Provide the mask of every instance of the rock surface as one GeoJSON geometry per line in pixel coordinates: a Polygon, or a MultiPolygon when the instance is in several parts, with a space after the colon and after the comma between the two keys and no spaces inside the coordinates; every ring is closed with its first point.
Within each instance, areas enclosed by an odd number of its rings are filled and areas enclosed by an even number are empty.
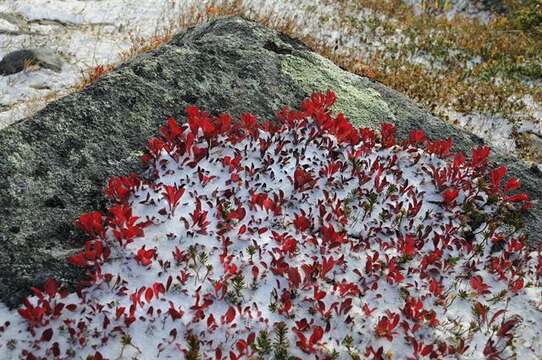
{"type": "MultiPolygon", "coordinates": [[[[103,210],[106,204],[101,192],[108,177],[140,170],[139,158],[147,138],[156,134],[159,127],[170,114],[182,121],[184,108],[189,104],[195,104],[213,113],[228,112],[237,115],[248,110],[268,120],[284,105],[296,106],[309,92],[333,89],[337,94],[336,111],[345,112],[357,126],[377,127],[381,121],[396,123],[400,135],[404,136],[411,129],[423,128],[430,138],[453,138],[456,150],[468,151],[482,142],[479,138],[456,129],[431,115],[400,94],[368,79],[348,73],[294,41],[252,22],[234,17],[221,19],[191,29],[174,37],[172,41],[154,52],[142,55],[123,65],[84,91],[59,99],[34,116],[2,130],[0,136],[0,299],[13,307],[29,292],[30,286],[38,286],[50,276],[72,285],[82,275],[80,271],[66,264],[65,259],[82,245],[82,235],[72,225],[73,220],[86,211],[103,210]]],[[[542,187],[542,176],[537,168],[532,168],[517,159],[496,155],[495,159],[508,165],[513,174],[520,177],[531,198],[539,200],[542,187]]],[[[538,243],[540,239],[539,229],[542,225],[542,213],[536,207],[526,218],[531,243],[538,243]]]]}
{"type": "Polygon", "coordinates": [[[50,69],[57,72],[60,72],[62,68],[62,61],[59,56],[53,50],[45,48],[39,48],[35,49],[22,49],[11,52],[5,55],[0,62],[0,75],[11,75],[23,71],[26,66],[34,65],[50,69]]]}

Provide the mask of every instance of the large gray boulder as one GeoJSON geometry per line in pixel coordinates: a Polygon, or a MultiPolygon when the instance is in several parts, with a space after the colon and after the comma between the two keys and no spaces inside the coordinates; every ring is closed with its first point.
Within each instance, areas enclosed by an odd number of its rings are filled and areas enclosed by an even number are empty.
{"type": "MultiPolygon", "coordinates": [[[[139,159],[147,138],[157,134],[158,128],[169,115],[182,119],[184,108],[189,104],[195,104],[214,113],[227,112],[237,115],[246,110],[268,120],[285,104],[296,106],[308,93],[333,89],[337,94],[336,110],[345,112],[357,126],[377,127],[381,121],[394,122],[403,136],[411,129],[423,128],[431,138],[453,138],[457,150],[469,151],[482,143],[481,139],[456,129],[431,115],[400,94],[378,83],[345,71],[296,42],[250,21],[234,17],[221,19],[191,29],[174,37],[171,42],[153,52],[135,58],[84,91],[56,101],[34,116],[0,131],[0,300],[15,307],[32,286],[38,286],[50,276],[71,285],[82,276],[81,271],[66,264],[65,258],[76,251],[84,239],[71,223],[83,212],[104,209],[106,205],[101,191],[108,177],[140,170],[139,159]]],[[[521,178],[525,188],[533,199],[541,198],[542,178],[538,170],[517,159],[497,155],[495,159],[508,165],[514,174],[521,178]]],[[[536,244],[539,240],[542,215],[538,207],[526,218],[530,240],[536,244]]]]}

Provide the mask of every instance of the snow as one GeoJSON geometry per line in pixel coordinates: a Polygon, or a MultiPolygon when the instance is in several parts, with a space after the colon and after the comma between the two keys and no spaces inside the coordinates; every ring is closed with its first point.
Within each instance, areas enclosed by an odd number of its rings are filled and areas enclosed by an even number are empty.
{"type": "Polygon", "coordinates": [[[517,209],[521,203],[510,198],[495,170],[488,185],[481,186],[485,157],[468,161],[448,154],[448,143],[419,139],[395,145],[394,127],[384,124],[378,140],[369,129],[358,133],[342,116],[331,117],[328,108],[335,96],[330,92],[303,102],[303,112],[283,112],[281,128],[269,131],[255,125],[252,116],[241,117],[241,125],[228,130],[227,121],[214,119],[194,108],[187,109],[188,124],[180,125],[171,119],[160,130],[163,138],[150,140],[143,161],[149,166],[147,179],[113,177],[105,191],[115,202],[104,219],[100,213],[85,214],[77,222],[91,237],[84,252],[71,261],[99,264],[100,272],[91,272],[96,279],[79,294],[59,294],[52,282],[20,308],[21,314],[32,307],[65,305],[62,310],[37,320],[34,326],[5,307],[0,308],[0,331],[0,352],[16,360],[25,349],[35,356],[53,358],[55,345],[63,359],[72,352],[82,359],[99,354],[105,358],[177,358],[187,352],[189,336],[197,336],[202,357],[236,359],[260,350],[265,359],[272,356],[262,348],[246,346],[267,330],[272,340],[276,324],[283,321],[288,328],[289,354],[301,358],[322,359],[334,349],[346,360],[349,352],[368,357],[380,351],[398,360],[421,352],[427,357],[481,359],[491,344],[500,356],[534,360],[541,355],[542,288],[540,281],[542,266],[539,254],[527,252],[520,233],[495,221],[503,211],[517,209]],[[466,223],[468,206],[483,214],[486,222],[472,229],[466,223]],[[111,250],[91,252],[93,243],[111,250]],[[446,201],[445,192],[452,189],[458,192],[446,201]],[[488,313],[475,316],[474,305],[488,313]],[[471,231],[474,235],[469,241],[463,237],[471,231]],[[502,249],[493,248],[492,243],[502,243],[502,249]]]}
{"type": "Polygon", "coordinates": [[[434,4],[439,4],[439,8],[443,11],[444,15],[449,19],[453,19],[456,15],[467,16],[476,19],[483,23],[487,23],[494,18],[494,14],[489,11],[481,9],[481,6],[476,1],[470,0],[445,0],[441,1],[439,0],[435,1],[413,0],[406,0],[403,2],[414,6],[418,14],[424,13],[424,6],[434,6],[434,4]]]}
{"type": "MultiPolygon", "coordinates": [[[[45,69],[28,73],[20,73],[9,76],[0,77],[0,129],[34,113],[47,103],[39,100],[47,96],[57,98],[72,92],[71,88],[79,82],[83,73],[96,65],[118,63],[122,51],[128,50],[133,43],[133,39],[140,37],[148,38],[172,28],[177,18],[193,6],[203,9],[205,4],[194,1],[145,0],[136,2],[128,0],[84,1],[31,0],[27,1],[10,1],[0,3],[0,13],[15,14],[24,20],[30,30],[39,34],[14,36],[0,33],[0,58],[9,52],[24,47],[38,47],[45,46],[60,52],[65,62],[61,75],[45,69]],[[49,89],[34,89],[35,80],[48,85],[49,89]]],[[[2,24],[8,21],[1,19],[0,29],[5,29],[2,24]]],[[[15,25],[11,24],[6,30],[12,30],[15,25]]]]}
{"type": "MultiPolygon", "coordinates": [[[[288,274],[275,274],[265,267],[277,256],[285,256],[288,268],[297,268],[304,282],[308,281],[300,266],[344,256],[346,266],[337,266],[317,282],[318,290],[327,292],[323,300],[315,301],[315,284],[303,284],[293,302],[293,319],[314,321],[302,332],[308,339],[319,327],[326,329],[325,318],[312,315],[318,305],[324,311],[345,300],[336,284],[343,280],[362,286],[363,295],[352,296],[351,325],[345,325],[346,316],[332,311],[330,328],[314,346],[318,352],[338,350],[344,359],[346,349],[341,340],[350,335],[359,354],[381,347],[394,358],[413,353],[413,345],[397,334],[391,341],[375,335],[376,324],[390,311],[401,316],[403,322],[422,326],[411,335],[424,345],[446,342],[457,347],[459,329],[466,331],[465,342],[470,345],[462,358],[481,359],[494,327],[519,315],[522,321],[513,328],[513,340],[505,336],[494,345],[506,356],[514,355],[522,359],[540,358],[542,351],[540,328],[542,304],[540,281],[534,270],[538,254],[527,254],[525,248],[491,253],[489,243],[510,230],[499,227],[485,239],[485,224],[471,230],[461,223],[461,207],[473,189],[461,189],[454,207],[442,206],[442,190],[433,183],[431,167],[445,168],[447,164],[437,156],[406,146],[387,148],[377,145],[364,155],[360,165],[369,178],[365,184],[357,178],[319,176],[313,188],[298,192],[292,181],[297,165],[306,165],[315,176],[328,164],[329,150],[313,142],[294,160],[295,134],[306,136],[307,128],[283,133],[285,157],[273,157],[274,163],[257,178],[247,169],[264,167],[257,143],[249,137],[234,145],[222,138],[196,168],[189,167],[186,159],[175,160],[163,150],[153,164],[157,172],[145,185],[135,188],[127,204],[140,224],[149,215],[153,224],[145,228],[143,236],[121,247],[109,228],[104,240],[113,252],[101,267],[102,275],[111,274],[111,281],[102,278],[85,290],[85,301],[75,294],[52,296],[52,301],[76,305],[76,311],[66,311],[36,330],[35,336],[27,332],[27,321],[0,304],[0,327],[8,321],[10,325],[0,330],[0,352],[16,360],[24,348],[50,358],[49,348],[55,341],[63,352],[72,348],[82,359],[98,350],[107,358],[117,358],[122,351],[124,357],[155,358],[158,344],[163,344],[162,358],[178,357],[178,351],[187,347],[186,331],[200,332],[213,342],[201,346],[206,356],[219,346],[227,357],[230,348],[236,350],[239,339],[246,340],[251,331],[268,330],[272,335],[274,322],[287,321],[292,355],[307,357],[296,345],[300,337],[291,329],[297,326],[289,317],[269,309],[272,302],[282,303],[281,293],[291,287],[288,274]],[[228,263],[238,265],[237,273],[252,281],[252,257],[258,258],[259,279],[244,289],[240,309],[232,296],[221,298],[212,281],[232,282],[221,258],[222,247],[217,234],[221,218],[217,216],[217,200],[226,198],[227,189],[235,192],[235,197],[246,212],[242,220],[231,220],[232,243],[228,263]],[[433,238],[451,231],[453,245],[443,249],[440,261],[427,272],[441,282],[442,295],[429,292],[427,279],[420,276],[421,261],[435,249],[430,241],[422,241],[414,256],[405,260],[396,231],[407,233],[417,227],[426,227],[433,238]],[[101,333],[105,316],[122,331],[107,331],[108,341],[86,335],[84,345],[69,342],[64,319],[79,320],[101,333]],[[171,288],[136,307],[136,314],[147,319],[128,326],[124,323],[133,302],[130,295],[157,282],[165,284],[169,273],[174,278],[171,288]],[[250,207],[252,191],[277,195],[281,189],[286,200],[279,216],[257,204],[250,207]],[[413,321],[403,313],[407,295],[422,302],[424,311],[434,311],[439,325],[433,327],[427,319],[413,321]],[[186,252],[191,247],[208,255],[209,275],[204,265],[192,267],[190,261],[177,262],[172,253],[177,248],[186,252]],[[351,235],[346,243],[330,248],[322,238],[320,220],[351,235]],[[414,190],[378,194],[374,204],[367,202],[374,190],[376,177],[398,185],[413,185],[414,190]],[[498,279],[488,266],[490,259],[513,257],[521,264],[498,279]],[[490,294],[477,294],[464,276],[469,260],[476,265],[476,272],[489,287],[490,294]],[[207,212],[207,234],[196,234],[190,228],[197,198],[202,199],[202,210],[207,212]],[[414,198],[423,202],[418,214],[408,223],[396,214],[388,218],[391,207],[414,205],[414,198]],[[186,190],[172,215],[163,196],[166,185],[184,186],[186,190]],[[233,156],[243,153],[239,174],[248,184],[231,182],[232,168],[220,162],[226,155],[233,156]],[[194,303],[199,285],[201,297],[207,293],[214,303],[205,309],[205,321],[195,321],[194,303]],[[319,200],[328,214],[350,203],[348,222],[320,219],[319,200]],[[297,243],[297,254],[283,254],[282,243],[270,231],[287,231],[297,243]],[[479,254],[461,242],[463,230],[477,232],[474,243],[485,246],[479,254]],[[149,266],[140,265],[135,256],[141,248],[157,250],[149,266]],[[298,231],[292,221],[303,211],[313,226],[307,231],[298,231]],[[400,176],[393,165],[381,175],[371,169],[376,162],[390,163],[396,154],[400,176]],[[400,281],[390,278],[388,258],[400,260],[399,273],[406,278],[400,281]],[[515,293],[508,289],[521,271],[525,270],[525,286],[515,293]],[[488,307],[486,320],[477,318],[471,310],[478,303],[488,307]],[[373,255],[379,254],[381,270],[364,272],[373,255]],[[185,312],[179,320],[171,318],[169,301],[185,312]],[[38,341],[45,328],[55,329],[51,341],[38,341]],[[241,229],[250,224],[269,228],[260,234],[241,229]],[[235,320],[230,324],[221,320],[230,308],[235,308],[235,320]],[[219,326],[210,331],[206,321],[211,313],[219,326]],[[121,346],[121,332],[130,336],[132,345],[121,346]],[[189,274],[185,285],[175,277],[183,270],[189,274]],[[124,305],[125,313],[115,320],[114,311],[124,305]],[[325,199],[323,188],[337,196],[335,200],[325,199]],[[200,176],[217,175],[204,186],[200,176]],[[505,291],[503,300],[490,300],[499,291],[505,291]],[[260,252],[251,256],[248,249],[256,244],[260,252]],[[172,264],[166,272],[159,264],[160,260],[172,264]],[[120,285],[113,286],[118,278],[127,288],[119,292],[120,285]],[[251,318],[249,313],[261,316],[265,321],[251,318]],[[173,327],[179,332],[174,339],[170,332],[173,327]],[[473,322],[479,329],[467,330],[473,322]],[[360,268],[366,279],[355,271],[360,268]],[[354,252],[352,245],[362,245],[354,252]],[[164,207],[165,214],[156,213],[164,207]],[[416,155],[421,159],[414,165],[416,155]],[[153,315],[147,313],[152,305],[153,315]]],[[[35,35],[0,35],[0,57],[20,47],[50,46],[61,53],[66,62],[61,74],[42,68],[0,78],[0,128],[38,111],[46,102],[42,98],[63,96],[80,80],[81,73],[96,65],[119,62],[121,52],[130,48],[135,37],[147,37],[180,28],[177,19],[194,5],[204,12],[206,2],[157,0],[104,0],[98,1],[12,0],[0,3],[0,13],[17,14],[35,35]]],[[[340,16],[333,2],[245,0],[245,4],[256,12],[288,13],[297,18],[315,18],[300,33],[314,35],[329,44],[342,44],[368,54],[367,48],[386,50],[385,44],[399,44],[409,39],[399,31],[387,34],[364,23],[358,39],[338,31],[332,21],[320,21],[340,16]]],[[[492,114],[464,114],[442,109],[455,124],[485,138],[499,152],[515,151],[514,131],[542,135],[542,110],[531,96],[520,99],[529,109],[514,122],[492,114]]],[[[488,215],[496,214],[497,208],[487,204],[486,188],[475,202],[488,215]]],[[[467,1],[455,2],[446,15],[470,12],[467,1]]],[[[19,23],[0,17],[0,30],[21,31],[19,23]]],[[[344,145],[342,153],[333,155],[345,164],[341,174],[353,172],[344,145]]],[[[437,66],[422,53],[413,55],[411,60],[424,66],[437,66]]],[[[359,20],[380,15],[364,9],[349,15],[359,20]]],[[[259,139],[272,139],[271,154],[280,136],[259,131],[259,139]]],[[[459,171],[475,182],[477,176],[466,165],[459,171]]],[[[333,135],[326,134],[319,140],[337,144],[333,135]]],[[[516,235],[503,235],[510,247],[516,235]]],[[[481,12],[480,19],[487,22],[488,15],[481,12]]],[[[405,335],[401,324],[394,330],[405,335]]],[[[468,66],[473,66],[480,59],[472,59],[468,66]]],[[[39,298],[29,299],[35,307],[39,298]]],[[[231,210],[239,205],[230,202],[231,210]]]]}
{"type": "Polygon", "coordinates": [[[501,117],[475,113],[467,114],[463,114],[453,111],[448,111],[447,116],[453,124],[462,128],[484,139],[491,147],[500,152],[505,153],[516,150],[516,146],[513,137],[513,125],[505,119],[501,117]]]}
{"type": "Polygon", "coordinates": [[[521,99],[527,105],[527,115],[534,120],[528,121],[523,121],[519,127],[518,132],[529,132],[542,137],[542,106],[534,101],[533,96],[526,96],[521,99]]]}

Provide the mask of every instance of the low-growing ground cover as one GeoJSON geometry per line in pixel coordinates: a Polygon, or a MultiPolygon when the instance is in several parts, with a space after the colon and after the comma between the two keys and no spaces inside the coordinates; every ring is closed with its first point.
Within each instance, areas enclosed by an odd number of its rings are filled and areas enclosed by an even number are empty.
{"type": "Polygon", "coordinates": [[[72,264],[88,268],[89,279],[76,293],[69,293],[50,280],[17,310],[0,309],[0,352],[13,359],[122,359],[179,358],[180,354],[188,359],[289,358],[399,359],[438,358],[498,359],[512,357],[532,359],[542,356],[540,323],[542,319],[542,257],[525,246],[519,216],[531,206],[517,179],[506,177],[506,167],[488,168],[489,147],[476,148],[468,157],[451,153],[451,140],[429,141],[421,131],[413,131],[405,141],[396,140],[394,125],[382,124],[380,134],[368,128],[354,129],[344,114],[330,114],[336,96],[330,92],[312,95],[301,104],[301,110],[282,109],[275,122],[260,122],[248,112],[237,121],[225,114],[214,117],[194,107],[187,107],[187,123],[181,124],[171,117],[160,129],[160,137],[150,139],[142,161],[148,171],[144,178],[134,174],[110,179],[104,193],[112,201],[108,211],[83,214],[75,223],[90,237],[84,249],[68,259],[72,264]]]}

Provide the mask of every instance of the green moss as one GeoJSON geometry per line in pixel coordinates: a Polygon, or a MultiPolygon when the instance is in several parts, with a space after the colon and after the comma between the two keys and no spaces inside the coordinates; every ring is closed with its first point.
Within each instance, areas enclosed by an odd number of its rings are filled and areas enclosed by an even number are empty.
{"type": "Polygon", "coordinates": [[[522,61],[514,63],[509,58],[504,61],[493,62],[485,68],[481,70],[477,77],[483,80],[489,80],[494,77],[500,76],[516,80],[536,80],[542,78],[542,63],[537,61],[522,61]]]}
{"type": "Polygon", "coordinates": [[[334,108],[335,112],[342,112],[349,115],[353,124],[360,127],[371,127],[376,128],[381,122],[395,119],[388,105],[377,91],[363,86],[363,82],[357,76],[337,68],[332,62],[311,54],[304,54],[304,58],[296,56],[285,56],[281,64],[282,71],[298,84],[305,92],[324,91],[331,89],[335,91],[337,98],[334,108]]]}

